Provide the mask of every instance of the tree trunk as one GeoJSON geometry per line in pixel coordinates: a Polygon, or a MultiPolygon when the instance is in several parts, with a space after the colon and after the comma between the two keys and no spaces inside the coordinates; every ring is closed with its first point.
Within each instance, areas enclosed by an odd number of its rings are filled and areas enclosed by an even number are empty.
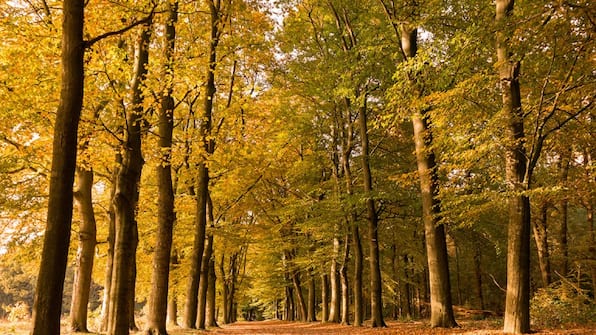
{"type": "Polygon", "coordinates": [[[400,302],[401,310],[401,314],[402,318],[411,319],[412,317],[412,298],[410,280],[411,277],[409,271],[409,258],[407,254],[404,254],[403,257],[404,266],[403,270],[404,280],[402,281],[400,286],[401,292],[400,296],[402,297],[400,302]]]}
{"type": "Polygon", "coordinates": [[[547,225],[548,209],[549,207],[547,202],[543,202],[540,207],[540,216],[534,220],[533,229],[534,237],[537,249],[538,258],[543,286],[547,288],[551,281],[550,274],[550,262],[548,246],[548,234],[547,225]]]}
{"type": "Polygon", "coordinates": [[[206,77],[205,92],[203,103],[203,113],[199,131],[204,151],[203,156],[198,166],[197,203],[197,220],[190,275],[187,293],[184,326],[187,328],[195,328],[197,320],[198,296],[200,278],[200,274],[202,269],[202,261],[205,244],[205,233],[207,221],[207,209],[209,178],[209,173],[207,165],[207,159],[209,155],[213,154],[215,143],[211,137],[212,125],[212,117],[213,101],[216,93],[215,78],[215,72],[217,64],[216,54],[217,46],[219,42],[219,33],[218,29],[220,2],[208,1],[210,11],[211,25],[211,35],[209,53],[209,60],[206,77]]]}
{"type": "MultiPolygon", "coordinates": [[[[560,243],[562,258],[561,275],[566,276],[569,272],[568,242],[568,200],[565,196],[560,202],[560,215],[561,219],[560,236],[560,243]]],[[[566,155],[571,155],[570,151],[562,154],[563,157],[561,158],[560,165],[561,182],[563,183],[563,187],[566,187],[569,172],[570,158],[566,155]]],[[[543,222],[546,224],[546,221],[543,222]]]]}
{"type": "Polygon", "coordinates": [[[159,146],[161,154],[161,164],[157,165],[158,201],[157,241],[153,257],[153,271],[151,279],[151,291],[149,299],[149,309],[147,317],[147,335],[167,335],[166,329],[168,298],[169,276],[174,223],[176,219],[174,209],[174,192],[172,179],[171,158],[172,141],[174,122],[174,100],[172,96],[172,86],[173,72],[172,65],[176,34],[175,26],[177,19],[177,3],[168,2],[168,15],[165,25],[165,40],[164,54],[166,61],[163,71],[166,82],[170,83],[165,89],[161,98],[161,104],[158,113],[158,122],[159,146]]]}
{"type": "Polygon", "coordinates": [[[510,30],[509,19],[514,7],[514,0],[496,0],[496,20],[500,28],[497,32],[497,64],[499,64],[499,75],[502,93],[503,112],[507,120],[505,139],[506,143],[505,156],[506,182],[512,195],[509,199],[508,243],[507,254],[507,286],[504,325],[504,332],[513,333],[528,333],[530,329],[529,307],[530,289],[530,199],[522,193],[527,187],[526,172],[527,158],[524,146],[524,130],[519,81],[520,63],[510,59],[509,47],[507,44],[511,37],[505,32],[510,30]]]}
{"type": "Polygon", "coordinates": [[[287,286],[286,285],[285,292],[285,299],[284,316],[284,320],[287,321],[294,321],[295,319],[295,308],[294,304],[293,291],[291,287],[287,286]]]}
{"type": "Polygon", "coordinates": [[[366,210],[368,223],[369,243],[370,282],[371,308],[372,327],[386,327],[383,316],[382,289],[382,281],[380,267],[379,247],[378,238],[378,219],[375,202],[371,194],[373,190],[372,183],[372,177],[369,160],[369,144],[367,122],[367,108],[365,104],[359,111],[360,134],[362,151],[362,165],[364,184],[364,191],[366,198],[366,210]]]}
{"type": "Polygon", "coordinates": [[[196,218],[194,240],[189,278],[186,299],[184,321],[183,327],[191,329],[196,328],[200,273],[205,245],[206,217],[206,209],[208,186],[208,171],[204,162],[198,165],[196,208],[196,218]]]}
{"type": "Polygon", "coordinates": [[[353,325],[357,327],[362,326],[363,320],[363,312],[362,308],[363,304],[362,300],[363,296],[362,290],[363,284],[362,280],[363,264],[363,255],[359,230],[357,222],[353,222],[352,233],[352,241],[354,248],[354,273],[353,290],[354,302],[353,300],[354,308],[354,323],[353,325]]]}
{"type": "Polygon", "coordinates": [[[209,268],[208,285],[207,296],[206,319],[206,327],[218,327],[217,321],[216,304],[216,281],[215,264],[215,260],[212,256],[209,261],[209,268]]]}
{"type": "Polygon", "coordinates": [[[482,284],[483,280],[482,279],[482,270],[481,266],[482,254],[482,246],[477,242],[474,247],[475,248],[474,253],[474,264],[476,293],[478,300],[479,304],[478,308],[484,311],[485,307],[484,298],[482,284]]]}
{"type": "Polygon", "coordinates": [[[199,287],[198,294],[198,306],[197,321],[196,325],[197,329],[205,329],[206,319],[206,312],[207,296],[208,286],[209,268],[212,255],[213,247],[213,236],[210,232],[206,240],[204,252],[203,257],[201,264],[201,270],[199,287]]]}
{"type": "Polygon", "coordinates": [[[84,15],[84,0],[65,0],[63,4],[62,44],[62,76],[60,102],[57,112],[54,128],[51,175],[50,182],[46,228],[33,308],[31,335],[54,335],[60,333],[60,322],[62,298],[69,246],[73,204],[73,185],[76,165],[77,149],[77,134],[83,98],[84,76],[84,46],[83,37],[84,15]]]}
{"type": "Polygon", "coordinates": [[[175,327],[179,325],[177,321],[178,317],[177,312],[177,298],[175,292],[171,292],[171,294],[168,301],[167,320],[167,326],[171,327],[175,327]]]}
{"type": "Polygon", "coordinates": [[[74,278],[72,302],[70,311],[71,321],[71,330],[75,332],[88,332],[87,325],[87,315],[90,289],[92,281],[92,274],[96,242],[96,224],[92,201],[93,171],[82,168],[77,168],[77,180],[78,188],[74,195],[79,208],[80,215],[82,220],[79,230],[79,245],[77,255],[77,266],[74,278]]]}
{"type": "Polygon", "coordinates": [[[321,279],[321,322],[326,323],[329,317],[329,275],[325,274],[321,274],[321,279]]]}
{"type": "Polygon", "coordinates": [[[349,310],[350,305],[349,286],[348,271],[349,255],[349,251],[350,241],[349,234],[346,234],[344,238],[344,250],[342,264],[340,268],[341,299],[341,316],[340,320],[342,325],[349,325],[349,310]]]}
{"type": "Polygon", "coordinates": [[[109,312],[111,301],[110,299],[114,259],[115,225],[116,216],[114,202],[116,192],[118,175],[120,167],[122,163],[122,157],[121,153],[117,153],[115,157],[115,167],[112,173],[111,179],[112,187],[110,197],[111,200],[108,212],[109,216],[108,229],[109,229],[107,242],[108,244],[107,256],[105,272],[105,278],[101,313],[100,330],[102,332],[107,332],[110,318],[109,312]]]}
{"type": "Polygon", "coordinates": [[[115,216],[115,246],[109,312],[108,335],[121,335],[128,334],[131,324],[131,316],[134,312],[133,305],[134,300],[135,263],[134,265],[138,236],[136,215],[139,193],[138,187],[144,162],[141,149],[141,125],[144,114],[142,89],[141,85],[147,73],[148,52],[151,29],[151,22],[144,25],[136,47],[134,76],[131,85],[131,108],[127,113],[127,129],[123,152],[122,161],[117,180],[114,200],[115,216]]]}
{"type": "Polygon", "coordinates": [[[313,274],[312,273],[313,270],[311,268],[311,273],[309,273],[308,290],[308,307],[307,322],[315,322],[316,320],[316,295],[315,278],[313,274]]]}
{"type": "MultiPolygon", "coordinates": [[[[452,307],[451,289],[445,231],[444,226],[440,223],[440,203],[438,199],[438,185],[437,168],[434,153],[431,148],[432,142],[432,134],[430,128],[430,121],[425,111],[415,111],[412,117],[416,155],[422,202],[422,216],[424,224],[430,287],[431,305],[431,327],[444,327],[449,328],[457,326],[452,307]]],[[[417,29],[401,25],[401,43],[402,49],[408,58],[416,58],[417,50],[417,29]]],[[[423,94],[416,86],[411,77],[413,89],[419,97],[423,94]]]]}
{"type": "Polygon", "coordinates": [[[339,253],[340,246],[340,242],[338,238],[334,238],[333,243],[333,253],[334,257],[331,261],[330,280],[330,288],[331,292],[330,305],[329,317],[328,321],[331,322],[338,323],[340,315],[340,299],[341,295],[340,290],[340,277],[339,272],[337,268],[338,265],[337,260],[339,253]]]}

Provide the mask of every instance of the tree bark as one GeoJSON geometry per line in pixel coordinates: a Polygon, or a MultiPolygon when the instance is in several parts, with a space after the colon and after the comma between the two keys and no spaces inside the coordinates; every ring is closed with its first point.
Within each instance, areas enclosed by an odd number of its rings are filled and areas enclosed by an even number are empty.
{"type": "Polygon", "coordinates": [[[511,59],[508,43],[511,37],[505,32],[510,30],[508,19],[511,15],[514,8],[514,0],[496,0],[496,20],[500,28],[497,32],[497,64],[499,64],[499,76],[502,93],[502,111],[507,120],[505,136],[505,156],[506,182],[511,193],[509,200],[508,244],[507,253],[507,286],[504,325],[504,332],[511,333],[528,333],[530,329],[529,305],[530,293],[530,199],[522,193],[527,187],[529,181],[526,177],[527,158],[524,145],[524,129],[519,80],[520,63],[511,59]]]}
{"type": "Polygon", "coordinates": [[[329,317],[329,275],[325,274],[321,274],[321,322],[326,323],[329,317]]]}
{"type": "Polygon", "coordinates": [[[350,323],[349,317],[350,303],[348,271],[350,238],[348,232],[344,237],[344,250],[342,263],[340,269],[341,300],[341,316],[340,320],[342,325],[349,325],[350,323]]]}
{"type": "Polygon", "coordinates": [[[315,322],[316,320],[316,295],[315,278],[313,274],[312,273],[313,269],[311,269],[311,273],[309,273],[308,290],[308,307],[307,322],[315,322]]]}
{"type": "Polygon", "coordinates": [[[208,285],[207,296],[206,319],[206,327],[218,327],[217,321],[216,304],[216,282],[215,263],[215,259],[211,256],[209,263],[209,272],[208,285]]]}
{"type": "Polygon", "coordinates": [[[198,304],[197,321],[196,325],[197,329],[205,329],[206,319],[206,315],[207,295],[208,287],[209,267],[212,255],[213,247],[213,235],[210,233],[206,239],[202,262],[201,263],[201,270],[198,294],[198,304]]]}
{"type": "Polygon", "coordinates": [[[363,284],[362,280],[363,264],[363,255],[359,230],[357,222],[353,222],[352,233],[352,241],[354,253],[354,272],[353,289],[354,321],[353,325],[357,327],[362,326],[363,322],[363,312],[362,308],[363,304],[363,294],[362,290],[363,284]]]}
{"type": "Polygon", "coordinates": [[[31,335],[54,335],[60,333],[60,319],[63,291],[70,237],[73,203],[73,185],[76,165],[77,149],[77,134],[83,98],[84,76],[84,44],[83,37],[84,15],[84,0],[65,0],[63,4],[62,44],[62,77],[60,99],[54,126],[52,160],[46,228],[33,308],[31,335]]]}
{"type": "Polygon", "coordinates": [[[148,53],[151,31],[151,20],[144,26],[137,42],[135,54],[135,66],[133,79],[131,85],[131,109],[127,111],[126,120],[127,127],[125,135],[126,136],[123,150],[122,161],[117,180],[114,200],[115,216],[115,239],[114,262],[112,277],[110,303],[109,310],[108,335],[127,335],[131,326],[131,314],[134,315],[135,258],[138,241],[138,235],[136,217],[139,193],[139,183],[144,162],[141,149],[141,126],[144,115],[142,85],[147,73],[148,53]]]}
{"type": "Polygon", "coordinates": [[[339,254],[340,242],[336,236],[333,241],[333,253],[334,257],[331,261],[330,278],[330,289],[331,293],[330,302],[330,308],[328,321],[331,322],[338,323],[340,315],[340,299],[341,295],[340,290],[340,277],[339,272],[337,268],[337,258],[339,254]]]}
{"type": "MultiPolygon", "coordinates": [[[[424,224],[430,287],[431,305],[431,327],[443,327],[448,328],[457,327],[452,307],[451,289],[445,231],[444,225],[440,224],[440,203],[438,199],[438,185],[437,168],[434,153],[431,148],[432,142],[432,134],[430,128],[430,121],[425,111],[415,111],[412,117],[416,155],[422,202],[422,216],[424,224]]],[[[407,58],[415,58],[417,53],[417,29],[401,24],[401,46],[407,58]]],[[[418,96],[423,94],[415,85],[414,78],[410,78],[412,85],[418,96]]]]}
{"type": "Polygon", "coordinates": [[[115,167],[112,173],[111,179],[112,187],[110,196],[109,217],[108,237],[107,241],[108,245],[105,273],[105,279],[103,293],[102,307],[101,312],[100,331],[107,332],[108,328],[108,324],[110,319],[109,310],[111,302],[110,298],[111,296],[111,289],[113,269],[114,259],[115,225],[116,216],[114,204],[115,195],[116,193],[118,172],[122,163],[122,157],[121,153],[117,153],[115,157],[115,167]]]}
{"type": "Polygon", "coordinates": [[[366,210],[368,223],[369,243],[370,282],[371,310],[372,327],[386,327],[383,316],[382,289],[382,281],[380,267],[379,247],[378,238],[378,217],[377,215],[375,201],[371,194],[373,190],[372,183],[372,177],[369,160],[369,145],[367,121],[367,108],[365,104],[359,110],[360,135],[362,152],[361,156],[362,160],[362,167],[364,183],[364,192],[366,196],[366,210]]]}
{"type": "Polygon", "coordinates": [[[158,114],[158,131],[159,139],[158,143],[161,154],[161,163],[157,166],[158,198],[158,206],[157,239],[153,259],[153,270],[151,280],[151,291],[149,300],[146,335],[166,335],[169,277],[174,223],[176,218],[174,204],[174,192],[172,178],[171,159],[172,143],[174,123],[174,110],[175,106],[172,91],[173,70],[172,66],[175,47],[176,31],[175,26],[177,19],[177,3],[168,1],[167,16],[165,24],[165,45],[163,53],[166,61],[164,66],[163,73],[167,85],[162,94],[158,114]]]}
{"type": "Polygon", "coordinates": [[[82,221],[79,230],[79,245],[77,255],[77,267],[75,271],[72,301],[70,314],[71,320],[71,330],[77,332],[88,332],[87,325],[87,320],[89,296],[92,280],[92,274],[96,242],[96,224],[92,201],[93,171],[82,168],[77,168],[77,179],[78,189],[74,194],[82,221]]]}
{"type": "Polygon", "coordinates": [[[550,272],[550,262],[548,242],[548,235],[547,224],[548,210],[549,206],[547,202],[543,202],[540,207],[540,216],[534,220],[533,229],[534,237],[537,249],[538,258],[542,282],[544,287],[548,287],[551,281],[550,272]]]}

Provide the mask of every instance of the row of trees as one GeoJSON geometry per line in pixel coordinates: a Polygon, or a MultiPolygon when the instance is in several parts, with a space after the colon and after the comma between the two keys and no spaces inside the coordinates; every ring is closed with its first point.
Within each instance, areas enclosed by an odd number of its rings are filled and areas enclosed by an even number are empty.
{"type": "Polygon", "coordinates": [[[93,281],[104,283],[100,328],[110,334],[126,334],[135,327],[135,302],[146,301],[147,334],[165,334],[167,321],[177,322],[178,297],[184,297],[182,326],[196,329],[235,321],[240,312],[249,319],[263,313],[288,320],[339,322],[359,326],[369,317],[373,326],[385,326],[385,318],[430,316],[432,327],[456,327],[452,304],[505,313],[504,331],[523,334],[530,331],[530,298],[537,289],[574,275],[579,290],[596,291],[593,209],[593,101],[596,81],[593,72],[593,17],[589,1],[517,3],[498,0],[495,7],[478,2],[369,0],[357,3],[346,1],[285,1],[273,6],[256,1],[215,0],[137,4],[67,0],[62,5],[62,30],[54,22],[59,13],[52,2],[2,4],[2,30],[14,36],[1,43],[3,115],[13,121],[1,128],[2,171],[8,192],[2,199],[3,225],[11,243],[4,250],[39,250],[41,260],[33,312],[33,334],[58,334],[71,228],[78,244],[71,310],[71,328],[87,331],[89,291],[93,281]],[[59,100],[52,99],[58,73],[53,69],[60,49],[62,70],[59,100]],[[42,233],[33,222],[48,207],[43,249],[39,245],[42,233]],[[26,64],[22,55],[35,55],[39,62],[26,64]],[[61,31],[63,39],[59,45],[52,38],[61,31]],[[36,39],[36,48],[22,38],[36,39]],[[53,138],[53,156],[46,154],[53,138]],[[535,251],[538,267],[529,261],[535,251]],[[77,206],[72,227],[73,198],[77,206]]]}

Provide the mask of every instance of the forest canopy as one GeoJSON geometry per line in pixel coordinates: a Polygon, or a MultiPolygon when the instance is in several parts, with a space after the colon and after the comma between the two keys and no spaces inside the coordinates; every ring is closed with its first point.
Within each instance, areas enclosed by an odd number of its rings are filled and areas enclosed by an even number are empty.
{"type": "Polygon", "coordinates": [[[532,327],[560,327],[568,323],[590,324],[596,319],[595,145],[596,45],[596,6],[589,0],[554,1],[348,0],[155,0],[151,1],[13,0],[0,3],[0,228],[0,318],[31,319],[32,335],[60,333],[60,318],[68,318],[71,330],[126,334],[140,326],[149,334],[166,334],[166,325],[200,329],[244,320],[271,319],[330,322],[383,328],[388,320],[428,319],[432,327],[455,328],[460,314],[503,318],[503,332],[528,334],[532,327]]]}

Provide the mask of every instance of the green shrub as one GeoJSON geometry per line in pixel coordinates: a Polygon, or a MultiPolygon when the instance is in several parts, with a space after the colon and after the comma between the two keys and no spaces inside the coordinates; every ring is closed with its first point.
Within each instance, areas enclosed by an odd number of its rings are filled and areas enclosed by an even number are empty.
{"type": "Polygon", "coordinates": [[[591,323],[596,321],[596,305],[588,294],[583,290],[569,281],[560,281],[545,288],[539,289],[531,300],[531,319],[534,326],[549,328],[557,328],[567,324],[584,324],[591,323]]]}

